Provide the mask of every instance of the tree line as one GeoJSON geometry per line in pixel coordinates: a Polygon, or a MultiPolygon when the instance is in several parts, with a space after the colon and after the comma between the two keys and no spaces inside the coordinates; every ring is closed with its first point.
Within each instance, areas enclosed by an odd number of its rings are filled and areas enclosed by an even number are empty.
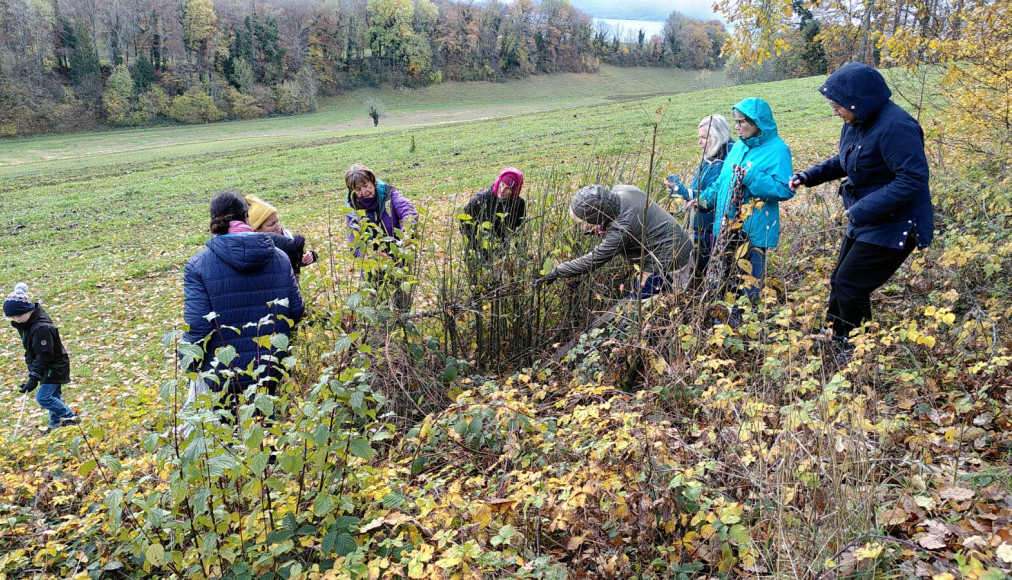
{"type": "Polygon", "coordinates": [[[714,6],[736,32],[724,46],[724,54],[735,69],[742,69],[738,81],[764,81],[827,73],[850,61],[856,61],[880,67],[903,66],[914,69],[917,65],[950,63],[967,43],[997,45],[1001,19],[1009,12],[1005,3],[995,0],[898,0],[890,2],[878,2],[874,0],[718,0],[714,6]],[[979,34],[967,24],[983,15],[990,19],[998,18],[979,34]]]}
{"type": "Polygon", "coordinates": [[[619,64],[711,68],[719,66],[719,51],[726,35],[719,23],[701,23],[680,17],[677,28],[669,23],[662,36],[627,44],[594,28],[590,17],[564,0],[467,1],[433,0],[305,0],[236,2],[232,0],[0,0],[0,137],[87,130],[100,125],[133,126],[170,122],[201,123],[227,118],[253,118],[274,114],[295,114],[315,110],[317,98],[361,86],[417,86],[451,80],[505,80],[538,74],[596,71],[602,60],[619,64]]]}
{"type": "Polygon", "coordinates": [[[829,0],[717,0],[714,7],[735,31],[724,45],[728,76],[736,82],[762,81],[825,73],[853,60],[882,68],[895,67],[916,73],[917,82],[894,88],[894,98],[916,109],[919,117],[930,110],[931,132],[936,139],[948,138],[948,146],[956,142],[995,175],[1009,175],[1008,153],[1012,148],[1012,84],[1008,81],[1012,63],[1012,11],[1004,0],[897,0],[892,2],[829,0]],[[941,75],[941,94],[935,95],[926,88],[932,75],[941,75]]]}
{"type": "Polygon", "coordinates": [[[621,66],[658,66],[697,70],[702,69],[714,70],[723,66],[722,50],[728,35],[726,28],[719,20],[704,21],[688,17],[677,10],[669,15],[659,35],[648,36],[643,29],[626,30],[600,21],[596,26],[592,42],[595,54],[604,62],[621,66]]]}

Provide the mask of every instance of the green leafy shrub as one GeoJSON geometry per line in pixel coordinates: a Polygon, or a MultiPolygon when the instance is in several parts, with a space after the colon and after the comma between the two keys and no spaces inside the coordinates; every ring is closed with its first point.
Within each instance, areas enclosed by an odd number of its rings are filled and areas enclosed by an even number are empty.
{"type": "Polygon", "coordinates": [[[168,116],[179,123],[193,124],[206,123],[222,119],[225,115],[216,107],[211,97],[198,88],[193,88],[185,93],[174,98],[168,110],[168,116]]]}
{"type": "Polygon", "coordinates": [[[265,116],[266,112],[256,104],[256,99],[252,96],[240,93],[238,90],[231,86],[226,88],[223,96],[229,106],[230,115],[242,119],[251,119],[265,116]]]}

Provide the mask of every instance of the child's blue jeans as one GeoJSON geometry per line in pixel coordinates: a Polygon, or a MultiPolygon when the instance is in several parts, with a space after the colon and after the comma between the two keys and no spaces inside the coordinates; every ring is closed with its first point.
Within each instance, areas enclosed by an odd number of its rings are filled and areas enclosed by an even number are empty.
{"type": "Polygon", "coordinates": [[[44,383],[39,386],[36,396],[36,400],[42,409],[48,410],[50,415],[49,424],[52,427],[60,427],[62,420],[70,418],[76,415],[62,402],[62,385],[58,384],[48,384],[44,383]]]}

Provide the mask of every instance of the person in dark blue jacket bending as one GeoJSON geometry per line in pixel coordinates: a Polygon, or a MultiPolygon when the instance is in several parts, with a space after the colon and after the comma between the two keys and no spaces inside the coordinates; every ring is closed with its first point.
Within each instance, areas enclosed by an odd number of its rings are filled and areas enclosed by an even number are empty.
{"type": "Polygon", "coordinates": [[[870,295],[896,272],[915,247],[922,249],[929,245],[933,236],[933,210],[929,188],[929,170],[924,148],[924,134],[917,121],[903,109],[890,100],[891,92],[881,74],[872,67],[859,63],[849,63],[834,72],[820,89],[836,116],[844,121],[837,155],[792,177],[790,187],[795,190],[800,184],[810,187],[844,177],[839,190],[849,224],[839,252],[838,262],[831,276],[831,288],[827,313],[827,325],[832,325],[833,337],[847,347],[847,337],[853,329],[871,318],[870,295]]]}
{"type": "Polygon", "coordinates": [[[242,196],[232,191],[223,191],[212,199],[210,207],[212,236],[204,248],[186,264],[184,272],[184,318],[189,327],[183,338],[185,342],[202,345],[204,356],[197,362],[199,371],[212,373],[209,386],[211,391],[229,393],[228,403],[237,417],[241,394],[249,385],[265,386],[269,394],[274,394],[277,384],[287,372],[281,361],[288,353],[274,339],[268,343],[258,338],[276,335],[291,336],[292,329],[304,314],[304,303],[288,257],[267,236],[256,234],[248,222],[248,204],[242,196]],[[219,349],[226,346],[235,348],[235,357],[219,357],[219,349]]]}

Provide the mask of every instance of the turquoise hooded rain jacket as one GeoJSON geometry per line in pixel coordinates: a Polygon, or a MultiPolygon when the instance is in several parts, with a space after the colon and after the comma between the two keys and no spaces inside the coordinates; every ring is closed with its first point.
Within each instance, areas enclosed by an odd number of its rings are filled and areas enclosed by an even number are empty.
{"type": "Polygon", "coordinates": [[[716,211],[713,226],[714,237],[719,236],[723,215],[732,220],[730,205],[735,166],[746,166],[748,170],[743,180],[745,188],[744,204],[756,199],[763,203],[745,222],[744,229],[752,246],[764,248],[777,247],[780,231],[779,202],[791,199],[795,193],[789,189],[788,183],[793,173],[791,153],[787,145],[778,135],[777,127],[770,106],[760,98],[750,97],[743,100],[732,108],[755,122],[759,130],[757,134],[747,139],[739,139],[728,153],[718,178],[712,185],[699,194],[699,207],[705,211],[712,208],[716,211]]]}

